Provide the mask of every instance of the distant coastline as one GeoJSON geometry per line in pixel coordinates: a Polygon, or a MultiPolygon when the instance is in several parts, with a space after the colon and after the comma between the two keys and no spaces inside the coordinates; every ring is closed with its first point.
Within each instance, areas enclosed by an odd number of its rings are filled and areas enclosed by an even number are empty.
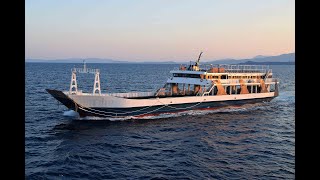
{"type": "MultiPolygon", "coordinates": [[[[295,53],[289,53],[287,54],[283,54],[276,56],[265,56],[259,55],[254,57],[250,59],[230,59],[210,60],[212,61],[204,60],[199,63],[206,64],[232,64],[255,65],[295,65],[295,53]]],[[[26,59],[25,62],[28,63],[83,63],[83,59],[84,60],[88,63],[100,63],[127,64],[189,64],[190,60],[194,61],[196,59],[192,59],[178,62],[172,61],[126,61],[98,58],[70,58],[68,59],[26,59]]]]}
{"type": "Polygon", "coordinates": [[[248,62],[240,63],[238,64],[245,65],[295,65],[295,62],[261,62],[247,61],[248,62]]]}
{"type": "MultiPolygon", "coordinates": [[[[242,63],[238,63],[236,64],[243,65],[295,65],[295,62],[259,62],[248,61],[248,62],[242,63]]],[[[184,64],[182,63],[178,63],[174,62],[170,63],[156,62],[151,63],[137,62],[128,62],[116,63],[118,62],[108,63],[94,62],[91,64],[184,64]]],[[[57,63],[74,64],[82,64],[82,62],[54,62],[47,61],[43,62],[24,62],[27,63],[57,63]]]]}

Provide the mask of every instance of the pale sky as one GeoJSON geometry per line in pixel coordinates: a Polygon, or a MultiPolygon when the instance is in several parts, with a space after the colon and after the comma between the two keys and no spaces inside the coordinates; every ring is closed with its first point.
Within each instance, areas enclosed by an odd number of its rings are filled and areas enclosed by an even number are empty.
{"type": "Polygon", "coordinates": [[[137,61],[187,61],[197,59],[198,54],[203,51],[202,61],[228,58],[233,58],[237,59],[248,58],[258,55],[278,55],[295,51],[295,0],[289,0],[44,0],[26,0],[25,37],[26,58],[52,59],[73,58],[104,58],[116,60],[137,61]]]}

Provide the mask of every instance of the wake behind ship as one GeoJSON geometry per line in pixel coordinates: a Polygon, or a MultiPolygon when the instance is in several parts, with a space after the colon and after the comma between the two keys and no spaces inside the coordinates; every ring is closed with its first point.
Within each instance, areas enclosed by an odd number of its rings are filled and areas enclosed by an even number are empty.
{"type": "Polygon", "coordinates": [[[153,92],[104,93],[101,93],[100,82],[100,69],[95,69],[87,68],[85,62],[83,68],[75,68],[71,69],[72,73],[70,87],[69,91],[65,91],[46,89],[53,97],[70,109],[79,113],[80,117],[93,116],[107,118],[120,118],[135,117],[152,116],[167,113],[174,113],[191,110],[209,110],[229,106],[237,106],[247,104],[270,101],[278,95],[278,79],[272,77],[272,69],[264,65],[206,65],[200,66],[200,58],[202,53],[200,53],[198,60],[193,64],[189,64],[170,71],[171,76],[162,88],[160,88],[153,92]],[[77,84],[76,73],[88,73],[95,74],[93,93],[84,93],[78,89],[77,84]]]}

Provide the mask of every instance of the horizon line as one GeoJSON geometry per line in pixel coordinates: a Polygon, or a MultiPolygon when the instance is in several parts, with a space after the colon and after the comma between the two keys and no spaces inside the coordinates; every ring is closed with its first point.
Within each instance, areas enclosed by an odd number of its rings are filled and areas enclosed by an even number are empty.
{"type": "MultiPolygon", "coordinates": [[[[126,62],[169,62],[178,62],[193,61],[191,60],[154,60],[123,60],[107,58],[101,58],[93,57],[83,58],[75,57],[71,57],[69,58],[25,58],[25,62],[27,60],[42,60],[46,61],[61,60],[88,60],[92,59],[103,60],[117,61],[126,62]]],[[[236,58],[238,59],[232,58],[223,58],[211,60],[207,60],[207,61],[211,61],[228,60],[238,60],[253,59],[258,56],[265,56],[261,58],[267,57],[271,57],[283,55],[288,54],[295,54],[295,51],[292,52],[275,55],[264,55],[258,54],[260,55],[256,55],[250,58],[236,58]]],[[[196,57],[195,59],[197,59],[196,57]]]]}

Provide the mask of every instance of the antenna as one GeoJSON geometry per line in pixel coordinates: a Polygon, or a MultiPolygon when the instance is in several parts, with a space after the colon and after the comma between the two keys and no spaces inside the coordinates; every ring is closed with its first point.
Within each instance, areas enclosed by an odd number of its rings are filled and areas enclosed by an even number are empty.
{"type": "Polygon", "coordinates": [[[83,71],[86,72],[87,72],[86,67],[86,63],[84,59],[83,62],[83,71]]]}
{"type": "Polygon", "coordinates": [[[95,78],[93,91],[93,95],[97,94],[96,92],[97,90],[99,95],[101,94],[100,85],[100,71],[101,70],[97,69],[88,68],[87,69],[85,60],[83,60],[83,69],[79,68],[75,68],[75,66],[72,70],[72,76],[70,86],[70,91],[69,89],[70,94],[77,94],[77,86],[76,73],[86,73],[95,74],[95,78]]]}
{"type": "Polygon", "coordinates": [[[199,64],[200,59],[203,52],[201,52],[199,56],[197,61],[196,61],[195,65],[198,66],[199,64]]]}

